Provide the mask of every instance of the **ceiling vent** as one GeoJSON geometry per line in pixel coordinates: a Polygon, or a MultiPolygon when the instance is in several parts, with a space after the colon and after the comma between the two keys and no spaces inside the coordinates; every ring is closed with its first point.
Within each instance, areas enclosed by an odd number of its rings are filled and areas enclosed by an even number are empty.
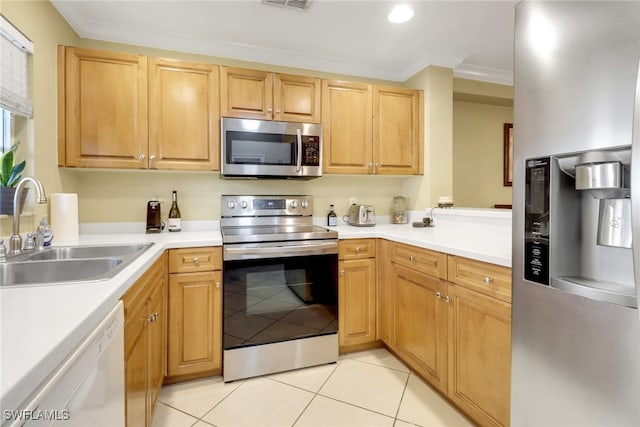
{"type": "Polygon", "coordinates": [[[301,10],[306,10],[310,5],[312,0],[262,0],[263,5],[264,4],[278,6],[291,8],[301,10]]]}

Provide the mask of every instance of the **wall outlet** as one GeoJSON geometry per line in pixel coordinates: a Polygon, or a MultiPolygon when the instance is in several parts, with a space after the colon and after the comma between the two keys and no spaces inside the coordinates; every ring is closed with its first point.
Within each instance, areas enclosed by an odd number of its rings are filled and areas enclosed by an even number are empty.
{"type": "Polygon", "coordinates": [[[349,197],[349,205],[356,204],[357,204],[357,197],[349,197]]]}

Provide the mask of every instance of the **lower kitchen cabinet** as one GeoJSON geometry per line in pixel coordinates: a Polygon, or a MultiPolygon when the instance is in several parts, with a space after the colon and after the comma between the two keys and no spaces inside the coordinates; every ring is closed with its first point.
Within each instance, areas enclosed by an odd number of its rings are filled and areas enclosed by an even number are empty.
{"type": "Polygon", "coordinates": [[[339,292],[338,298],[339,304],[339,343],[341,350],[347,350],[348,347],[373,343],[377,341],[376,326],[376,267],[375,252],[376,246],[375,239],[358,239],[354,240],[339,241],[339,278],[338,282],[339,292]]]}
{"type": "Polygon", "coordinates": [[[221,373],[222,361],[222,259],[221,248],[206,247],[202,248],[173,249],[169,251],[169,311],[168,334],[168,378],[166,382],[173,382],[221,373]]]}
{"type": "Polygon", "coordinates": [[[378,243],[378,259],[382,266],[378,276],[379,305],[379,337],[395,354],[458,407],[479,426],[508,426],[510,413],[511,297],[510,268],[504,267],[388,241],[378,243]]]}
{"type": "Polygon", "coordinates": [[[393,263],[392,270],[393,326],[394,324],[393,340],[390,344],[392,348],[402,359],[440,391],[446,394],[447,386],[447,307],[444,297],[447,287],[446,282],[418,271],[393,263]]]}
{"type": "Polygon", "coordinates": [[[511,305],[507,303],[456,285],[450,285],[447,294],[450,299],[449,310],[449,366],[448,397],[480,425],[495,426],[508,426],[510,415],[511,325],[511,305]]]}
{"type": "Polygon", "coordinates": [[[150,426],[154,407],[165,375],[166,299],[166,279],[167,275],[166,258],[164,253],[129,290],[122,298],[125,312],[125,400],[126,422],[127,427],[150,426]]]}

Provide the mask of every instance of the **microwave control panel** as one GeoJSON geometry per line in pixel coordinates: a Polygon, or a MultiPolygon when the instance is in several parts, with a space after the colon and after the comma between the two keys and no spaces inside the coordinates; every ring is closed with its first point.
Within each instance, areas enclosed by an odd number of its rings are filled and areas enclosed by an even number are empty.
{"type": "Polygon", "coordinates": [[[320,140],[319,136],[303,136],[302,141],[302,165],[307,166],[320,166],[320,140]]]}
{"type": "Polygon", "coordinates": [[[550,175],[551,157],[531,159],[526,161],[525,215],[525,234],[524,279],[543,285],[549,285],[549,225],[550,175]]]}

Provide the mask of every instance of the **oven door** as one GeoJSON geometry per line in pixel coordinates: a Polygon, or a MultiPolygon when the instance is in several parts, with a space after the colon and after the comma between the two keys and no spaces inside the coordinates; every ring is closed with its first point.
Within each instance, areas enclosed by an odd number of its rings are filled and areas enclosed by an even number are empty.
{"type": "Polygon", "coordinates": [[[221,175],[225,177],[283,177],[306,178],[318,177],[322,175],[321,140],[321,125],[244,119],[222,118],[221,175]]]}
{"type": "Polygon", "coordinates": [[[225,351],[240,348],[332,334],[337,334],[338,326],[337,286],[338,276],[338,256],[336,252],[312,255],[304,254],[281,257],[273,254],[263,257],[246,259],[224,260],[224,295],[223,346],[225,351]]]}

